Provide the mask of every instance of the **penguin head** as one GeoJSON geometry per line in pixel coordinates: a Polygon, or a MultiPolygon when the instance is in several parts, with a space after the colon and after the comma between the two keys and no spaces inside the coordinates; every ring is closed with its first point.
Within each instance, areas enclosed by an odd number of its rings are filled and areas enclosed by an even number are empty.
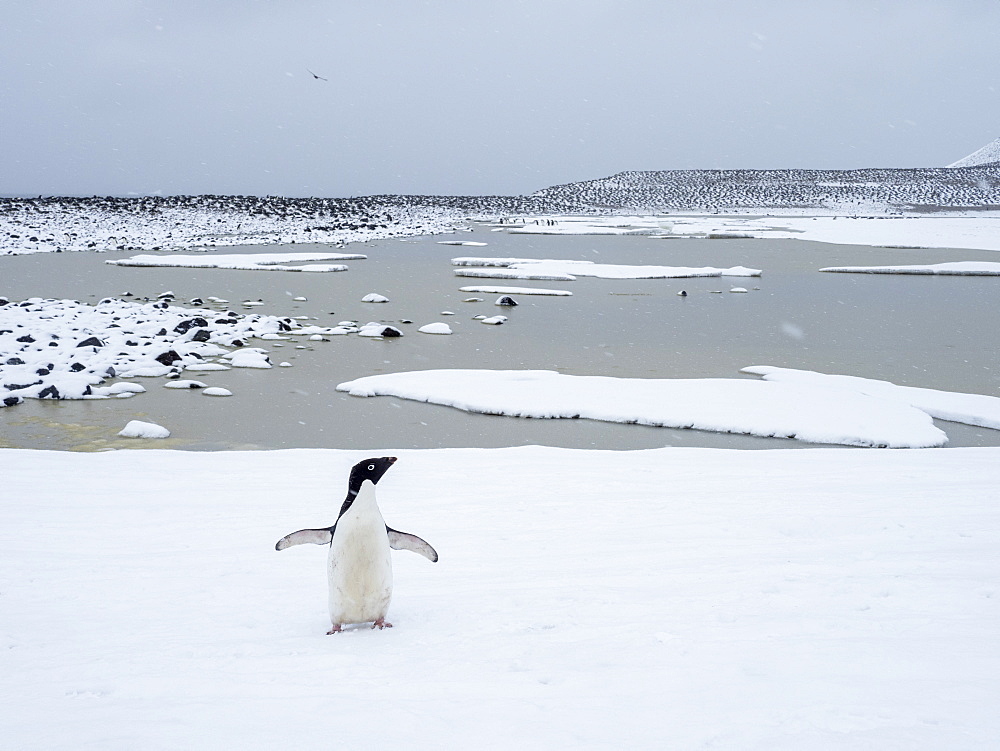
{"type": "Polygon", "coordinates": [[[350,488],[360,488],[361,484],[366,480],[370,480],[373,484],[377,484],[379,480],[398,458],[394,457],[367,458],[352,467],[349,483],[350,488]]]}

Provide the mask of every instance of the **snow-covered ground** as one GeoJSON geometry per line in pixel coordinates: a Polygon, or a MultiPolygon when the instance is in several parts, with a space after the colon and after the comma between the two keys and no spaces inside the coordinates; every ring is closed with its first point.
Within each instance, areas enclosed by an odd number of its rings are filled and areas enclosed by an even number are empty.
{"type": "Polygon", "coordinates": [[[374,375],[339,384],[336,389],[361,397],[390,396],[443,405],[471,412],[515,417],[569,419],[582,418],[614,422],[797,439],[808,442],[898,448],[940,447],[948,436],[932,424],[932,417],[1000,430],[1000,397],[897,386],[884,381],[764,366],[750,366],[743,371],[764,376],[764,381],[737,379],[649,379],[567,375],[551,371],[525,370],[431,370],[374,375]]]}
{"type": "MultiPolygon", "coordinates": [[[[13,199],[0,199],[0,255],[46,252],[128,250],[178,250],[245,245],[311,243],[343,244],[392,237],[449,232],[465,225],[468,212],[449,205],[448,198],[437,201],[391,197],[356,199],[307,199],[243,196],[153,196],[140,198],[116,198],[112,197],[13,199]]],[[[464,209],[474,208],[476,199],[466,199],[464,209]]]]}
{"type": "Polygon", "coordinates": [[[0,745],[11,749],[430,748],[855,749],[987,749],[1000,737],[1000,592],[1000,504],[1000,450],[874,451],[855,449],[753,452],[695,449],[607,452],[540,448],[396,451],[383,447],[370,451],[179,452],[158,450],[87,454],[0,450],[5,503],[0,504],[0,745]],[[358,630],[327,637],[325,548],[305,546],[277,554],[273,544],[290,529],[331,524],[342,499],[348,468],[363,457],[390,453],[401,458],[379,485],[380,506],[389,525],[425,537],[441,554],[437,565],[409,553],[394,553],[395,594],[386,631],[358,630]]]}
{"type": "Polygon", "coordinates": [[[1000,216],[995,211],[973,216],[929,215],[898,217],[812,216],[782,212],[777,216],[657,215],[617,216],[612,217],[570,216],[552,217],[550,224],[498,225],[495,229],[520,233],[581,235],[590,234],[641,234],[671,239],[679,237],[714,238],[760,238],[808,240],[828,243],[911,248],[947,248],[1000,250],[1000,216]]]}

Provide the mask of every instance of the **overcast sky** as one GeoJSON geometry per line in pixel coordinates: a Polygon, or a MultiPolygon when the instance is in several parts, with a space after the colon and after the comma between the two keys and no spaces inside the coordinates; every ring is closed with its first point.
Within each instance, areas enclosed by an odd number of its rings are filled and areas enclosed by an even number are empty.
{"type": "Polygon", "coordinates": [[[1000,4],[997,0],[787,1],[695,0],[427,0],[169,0],[6,0],[0,30],[0,194],[252,194],[344,196],[384,193],[459,194],[523,194],[554,184],[606,176],[622,170],[713,168],[839,168],[945,166],[1000,136],[1000,4]]]}

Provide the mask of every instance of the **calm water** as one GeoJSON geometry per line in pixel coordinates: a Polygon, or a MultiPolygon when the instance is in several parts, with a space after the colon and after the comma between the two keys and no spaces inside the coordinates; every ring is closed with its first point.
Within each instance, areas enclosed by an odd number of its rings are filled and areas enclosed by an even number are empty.
{"type": "MultiPolygon", "coordinates": [[[[323,274],[221,270],[120,268],[103,262],[128,255],[82,253],[0,257],[0,293],[16,300],[32,296],[96,300],[129,292],[142,297],[173,289],[179,300],[214,295],[233,301],[262,298],[267,304],[252,312],[315,317],[322,326],[342,320],[414,320],[401,339],[380,341],[348,336],[296,351],[293,340],[272,349],[272,362],[287,360],[295,367],[191,374],[199,380],[231,389],[236,396],[223,400],[162,388],[163,379],[140,379],[149,391],[132,399],[100,401],[34,401],[0,411],[0,446],[92,450],[114,446],[198,449],[320,447],[351,448],[421,448],[539,444],[587,448],[633,449],[671,445],[744,448],[809,447],[801,442],[574,420],[534,420],[485,416],[386,397],[360,399],[335,392],[337,383],[370,374],[436,368],[533,368],[576,374],[647,378],[740,377],[741,366],[773,365],[885,379],[907,385],[996,395],[1000,381],[995,354],[1000,348],[999,278],[822,274],[818,267],[998,259],[989,251],[883,249],[781,240],[661,240],[638,236],[515,236],[478,227],[473,233],[375,242],[347,249],[368,254],[368,260],[348,262],[348,272],[323,274]],[[765,270],[762,278],[607,280],[581,278],[574,282],[511,282],[454,277],[449,258],[462,255],[548,257],[611,263],[725,267],[743,265],[765,270]],[[460,286],[489,283],[569,289],[574,297],[519,297],[506,325],[491,328],[470,319],[477,313],[496,314],[495,295],[483,294],[484,303],[464,303],[460,286]],[[174,435],[165,441],[128,441],[115,436],[129,419],[144,419],[167,426],[174,435]],[[445,337],[420,334],[415,328],[431,321],[447,321],[456,333],[445,337]],[[442,239],[486,241],[486,248],[440,245],[442,239]],[[359,303],[372,290],[387,295],[392,302],[381,305],[359,303]],[[729,294],[732,286],[752,288],[748,294],[729,294]]],[[[1000,445],[1000,432],[941,422],[953,445],[1000,445]]],[[[218,252],[328,251],[323,245],[225,249],[218,252]]]]}

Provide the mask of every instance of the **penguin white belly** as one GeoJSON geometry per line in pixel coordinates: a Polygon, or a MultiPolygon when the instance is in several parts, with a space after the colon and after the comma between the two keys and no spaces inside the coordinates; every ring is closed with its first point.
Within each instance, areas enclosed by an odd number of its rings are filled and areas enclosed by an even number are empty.
{"type": "Polygon", "coordinates": [[[330,617],[333,625],[369,622],[384,618],[387,613],[393,586],[390,549],[385,523],[375,500],[375,487],[370,481],[365,481],[350,508],[338,521],[329,552],[328,564],[330,617]]]}

